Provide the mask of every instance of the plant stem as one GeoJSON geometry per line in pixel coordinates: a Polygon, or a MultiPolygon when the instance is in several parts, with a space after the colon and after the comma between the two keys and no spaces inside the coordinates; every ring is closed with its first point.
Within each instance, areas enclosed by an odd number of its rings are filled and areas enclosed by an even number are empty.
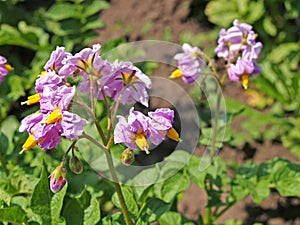
{"type": "Polygon", "coordinates": [[[217,215],[216,213],[216,217],[215,215],[216,219],[220,217],[222,215],[231,207],[236,203],[234,202],[230,203],[226,206],[226,207],[221,210],[223,211],[220,211],[217,215]]]}
{"type": "Polygon", "coordinates": [[[89,75],[90,81],[90,97],[92,110],[93,114],[93,118],[94,120],[98,131],[104,144],[106,145],[107,141],[106,137],[105,136],[104,132],[101,126],[100,125],[99,121],[97,117],[95,105],[94,89],[94,85],[93,74],[91,73],[90,77],[89,75]]]}
{"type": "Polygon", "coordinates": [[[210,153],[211,160],[214,157],[215,153],[217,137],[218,127],[218,123],[220,108],[221,96],[222,92],[222,86],[218,86],[217,94],[217,98],[216,107],[212,124],[212,139],[210,153]]]}
{"type": "Polygon", "coordinates": [[[125,219],[126,225],[130,225],[132,224],[126,204],[122,193],[121,187],[118,180],[113,163],[112,157],[110,152],[109,151],[107,155],[106,153],[106,158],[108,163],[109,169],[111,173],[114,184],[117,194],[121,207],[123,214],[125,219]]]}
{"type": "Polygon", "coordinates": [[[110,151],[110,147],[113,141],[113,136],[111,137],[106,146],[103,145],[92,137],[87,134],[83,133],[81,136],[81,138],[85,138],[87,139],[96,145],[101,149],[104,150],[107,161],[109,168],[115,187],[117,194],[121,207],[123,214],[125,219],[126,225],[132,225],[132,221],[131,221],[127,207],[125,202],[119,182],[114,166],[112,158],[110,151]]]}
{"type": "Polygon", "coordinates": [[[212,224],[211,217],[211,207],[209,207],[205,209],[205,212],[204,225],[211,225],[212,224]]]}

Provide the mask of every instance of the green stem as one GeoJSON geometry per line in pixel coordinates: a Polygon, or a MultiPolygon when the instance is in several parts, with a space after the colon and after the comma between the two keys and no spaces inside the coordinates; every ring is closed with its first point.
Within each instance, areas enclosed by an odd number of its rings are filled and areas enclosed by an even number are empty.
{"type": "Polygon", "coordinates": [[[125,202],[122,192],[121,187],[118,180],[116,172],[114,166],[111,154],[109,151],[107,155],[106,153],[106,157],[108,164],[112,177],[117,194],[121,207],[123,214],[125,219],[126,225],[131,225],[132,223],[131,219],[130,218],[126,203],[125,202]]]}
{"type": "Polygon", "coordinates": [[[66,160],[67,156],[69,153],[74,147],[77,141],[78,140],[74,140],[70,146],[67,150],[62,159],[61,163],[64,164],[66,160]]]}
{"type": "Polygon", "coordinates": [[[207,55],[205,53],[201,51],[201,53],[199,55],[204,57],[208,62],[208,66],[210,67],[212,71],[214,76],[215,76],[217,80],[219,80],[217,71],[216,66],[213,60],[207,55]]]}
{"type": "Polygon", "coordinates": [[[85,138],[87,139],[99,147],[100,149],[104,150],[108,164],[109,168],[115,187],[117,194],[121,207],[123,214],[125,219],[126,225],[132,225],[132,221],[131,221],[127,207],[125,202],[119,182],[114,166],[112,158],[110,151],[110,145],[111,147],[113,137],[111,138],[106,147],[92,137],[84,133],[81,137],[81,138],[85,138]]]}
{"type": "Polygon", "coordinates": [[[93,118],[95,122],[96,126],[97,129],[105,145],[106,145],[107,141],[106,137],[105,136],[104,132],[97,117],[95,105],[94,89],[94,85],[93,74],[91,73],[90,77],[89,75],[90,81],[90,93],[91,105],[93,114],[93,118]]]}
{"type": "Polygon", "coordinates": [[[205,209],[205,210],[204,225],[211,225],[212,224],[211,217],[211,207],[209,207],[205,209]]]}
{"type": "Polygon", "coordinates": [[[217,214],[215,216],[216,220],[217,219],[222,215],[230,208],[236,203],[234,202],[230,203],[226,206],[226,207],[221,210],[223,211],[221,211],[217,214]]]}
{"type": "MultiPolygon", "coordinates": [[[[205,210],[204,225],[211,225],[212,223],[212,208],[209,206],[207,206],[205,210]]],[[[209,190],[212,190],[213,186],[211,180],[207,177],[206,176],[204,188],[207,195],[208,197],[209,195],[209,190]]]]}

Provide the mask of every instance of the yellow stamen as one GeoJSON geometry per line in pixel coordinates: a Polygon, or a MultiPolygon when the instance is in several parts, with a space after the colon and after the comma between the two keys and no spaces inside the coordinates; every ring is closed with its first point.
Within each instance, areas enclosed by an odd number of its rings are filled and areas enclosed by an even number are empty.
{"type": "Polygon", "coordinates": [[[132,83],[137,80],[137,77],[133,75],[136,73],[130,73],[132,74],[127,73],[123,73],[122,76],[123,76],[123,80],[125,84],[129,84],[132,83]]]}
{"type": "Polygon", "coordinates": [[[40,77],[44,76],[47,72],[46,71],[42,71],[39,75],[39,77],[40,77]]]}
{"type": "Polygon", "coordinates": [[[171,79],[181,78],[183,75],[181,70],[179,69],[177,69],[173,71],[169,77],[171,79]]]}
{"type": "Polygon", "coordinates": [[[52,124],[60,120],[61,118],[62,120],[62,115],[59,108],[55,109],[46,119],[46,124],[52,124]]]}
{"type": "Polygon", "coordinates": [[[140,149],[146,152],[146,154],[150,154],[149,150],[149,146],[146,139],[144,134],[143,133],[139,133],[135,135],[136,139],[135,138],[135,142],[140,149]]]}
{"type": "Polygon", "coordinates": [[[248,74],[243,74],[240,79],[241,79],[242,85],[242,87],[246,90],[248,88],[249,78],[248,74]]]}
{"type": "Polygon", "coordinates": [[[4,68],[9,72],[13,69],[11,65],[7,64],[4,64],[4,68]]]}
{"type": "Polygon", "coordinates": [[[78,64],[81,69],[85,69],[86,65],[82,60],[78,60],[78,64]]]}
{"type": "Polygon", "coordinates": [[[167,133],[167,137],[168,137],[173,140],[175,141],[179,141],[179,135],[176,130],[172,127],[167,133]]]}
{"type": "Polygon", "coordinates": [[[34,140],[34,136],[32,135],[30,135],[25,142],[22,147],[22,149],[20,152],[21,155],[24,151],[27,151],[36,146],[38,142],[39,141],[34,140]]]}
{"type": "Polygon", "coordinates": [[[40,96],[38,93],[30,96],[29,96],[27,101],[21,102],[21,105],[26,105],[24,104],[31,105],[39,102],[40,98],[40,96]]]}

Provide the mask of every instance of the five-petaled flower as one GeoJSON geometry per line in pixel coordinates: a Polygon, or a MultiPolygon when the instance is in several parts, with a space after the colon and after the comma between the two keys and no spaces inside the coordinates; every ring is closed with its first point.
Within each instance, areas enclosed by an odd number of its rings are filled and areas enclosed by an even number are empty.
{"type": "Polygon", "coordinates": [[[189,84],[194,82],[200,75],[204,66],[205,66],[204,60],[200,57],[201,50],[197,47],[193,47],[186,43],[182,46],[183,53],[179,53],[174,56],[174,59],[178,61],[178,65],[176,70],[173,71],[170,77],[171,78],[181,78],[184,82],[189,84]]]}
{"type": "Polygon", "coordinates": [[[164,108],[157,109],[153,112],[149,112],[147,116],[142,113],[131,108],[129,112],[128,121],[122,116],[118,116],[119,121],[116,125],[114,132],[114,139],[115,143],[123,143],[129,148],[133,150],[138,148],[148,154],[150,153],[149,146],[152,142],[155,146],[156,145],[160,144],[167,136],[171,139],[177,141],[179,140],[179,136],[176,130],[172,126],[174,119],[174,111],[170,109],[164,108]]]}

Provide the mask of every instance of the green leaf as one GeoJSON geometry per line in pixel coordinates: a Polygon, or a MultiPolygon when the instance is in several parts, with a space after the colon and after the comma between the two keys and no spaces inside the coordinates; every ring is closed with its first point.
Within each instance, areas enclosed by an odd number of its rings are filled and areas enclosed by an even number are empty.
{"type": "Polygon", "coordinates": [[[274,36],[277,34],[277,29],[276,27],[272,22],[270,17],[265,17],[263,21],[263,26],[265,30],[269,35],[274,36]]]}
{"type": "Polygon", "coordinates": [[[58,21],[70,18],[74,18],[77,14],[77,6],[73,4],[69,3],[65,3],[61,2],[63,3],[57,3],[52,5],[46,13],[45,16],[55,21],[58,21]]]}
{"type": "Polygon", "coordinates": [[[254,192],[251,193],[253,200],[258,204],[260,204],[264,199],[268,197],[270,193],[269,184],[270,182],[267,180],[260,180],[256,185],[254,192]]]}
{"type": "MultiPolygon", "coordinates": [[[[130,213],[136,216],[137,216],[138,212],[138,206],[135,199],[134,199],[132,191],[128,188],[129,187],[124,186],[122,187],[122,191],[126,205],[130,213]]],[[[121,209],[121,206],[118,198],[117,193],[115,193],[112,198],[113,203],[119,208],[121,209]]]]}
{"type": "Polygon", "coordinates": [[[0,187],[0,200],[4,201],[5,203],[5,204],[9,206],[11,201],[11,195],[2,189],[0,187]]]}
{"type": "Polygon", "coordinates": [[[125,220],[122,213],[120,212],[116,213],[115,213],[112,215],[110,214],[102,219],[101,224],[104,225],[125,225],[125,220]]]}
{"type": "Polygon", "coordinates": [[[8,80],[10,87],[11,91],[9,95],[13,100],[17,100],[18,99],[22,96],[25,96],[24,86],[22,80],[19,76],[13,75],[11,76],[9,76],[8,80]]]}
{"type": "Polygon", "coordinates": [[[190,221],[180,214],[181,213],[175,212],[165,212],[159,219],[159,224],[162,225],[173,225],[177,224],[184,225],[194,225],[194,223],[190,221]]]}
{"type": "Polygon", "coordinates": [[[60,215],[63,204],[64,197],[66,193],[67,187],[68,185],[66,184],[59,192],[55,193],[51,200],[51,211],[52,225],[65,225],[66,223],[65,219],[62,217],[60,215]]]}
{"type": "Polygon", "coordinates": [[[201,166],[201,160],[200,158],[196,156],[192,156],[187,167],[187,170],[189,175],[191,179],[198,187],[203,188],[204,188],[205,182],[204,184],[205,178],[207,173],[206,172],[201,166]]]}
{"type": "Polygon", "coordinates": [[[104,22],[101,20],[100,19],[93,21],[89,22],[80,28],[80,31],[83,32],[88,31],[86,30],[98,29],[103,27],[104,26],[104,22]]]}
{"type": "Polygon", "coordinates": [[[209,21],[222,27],[227,27],[231,25],[233,20],[237,18],[238,18],[238,11],[236,3],[236,1],[231,1],[229,5],[227,1],[228,0],[213,0],[208,2],[205,9],[205,13],[208,17],[209,21]]]}
{"type": "Polygon", "coordinates": [[[297,174],[298,177],[291,177],[280,179],[276,184],[276,188],[282,196],[295,196],[300,197],[300,191],[299,193],[300,187],[300,173],[297,174]]]}
{"type": "Polygon", "coordinates": [[[89,187],[87,187],[79,195],[72,197],[68,197],[65,201],[62,214],[66,219],[66,223],[69,224],[97,224],[100,219],[100,211],[99,204],[96,198],[96,196],[93,192],[89,187]]]}
{"type": "Polygon", "coordinates": [[[128,183],[126,184],[133,186],[138,186],[140,187],[135,190],[137,197],[138,200],[147,188],[153,184],[155,184],[158,178],[159,170],[155,167],[152,168],[143,170],[132,179],[133,180],[128,181],[128,183]]]}
{"type": "Polygon", "coordinates": [[[0,221],[12,223],[17,224],[23,224],[27,222],[27,220],[26,213],[18,206],[12,206],[14,207],[6,208],[1,208],[0,211],[0,221]]]}
{"type": "Polygon", "coordinates": [[[178,173],[166,180],[162,183],[159,183],[154,186],[155,187],[155,191],[162,200],[166,202],[170,202],[175,199],[178,194],[186,190],[189,186],[189,178],[186,174],[178,173]]]}
{"type": "MultiPolygon", "coordinates": [[[[300,48],[299,43],[289,42],[291,43],[283,43],[275,47],[268,56],[267,59],[271,62],[276,64],[281,62],[285,60],[291,53],[292,52],[296,52],[300,50],[300,48]]],[[[277,74],[275,78],[281,76],[277,74]]]]}
{"type": "Polygon", "coordinates": [[[265,9],[264,2],[263,0],[260,0],[256,1],[250,1],[248,4],[247,11],[248,9],[248,15],[245,16],[245,21],[246,19],[247,23],[253,24],[254,23],[258,20],[263,16],[265,15],[265,9]]]}
{"type": "Polygon", "coordinates": [[[100,208],[99,203],[95,195],[92,195],[91,197],[90,204],[84,211],[84,221],[83,219],[84,225],[93,225],[98,223],[101,217],[100,214],[100,208]]]}
{"type": "Polygon", "coordinates": [[[92,3],[88,4],[86,4],[83,10],[82,17],[85,18],[83,17],[88,17],[95,14],[100,12],[100,10],[106,9],[110,6],[109,5],[106,1],[100,0],[96,1],[92,1],[92,3]]]}
{"type": "Polygon", "coordinates": [[[136,225],[149,225],[150,223],[158,220],[162,214],[169,210],[170,206],[169,204],[165,202],[160,199],[156,198],[153,198],[146,202],[146,203],[142,208],[139,213],[139,218],[137,222],[136,221],[136,225]]]}
{"type": "Polygon", "coordinates": [[[62,215],[66,218],[67,224],[75,224],[77,223],[82,224],[84,215],[81,207],[76,198],[67,198],[64,204],[62,215]]]}
{"type": "Polygon", "coordinates": [[[35,43],[31,42],[30,40],[26,39],[26,36],[22,36],[24,35],[18,30],[16,28],[6,24],[1,24],[0,37],[0,45],[13,45],[20,46],[28,48],[35,50],[37,50],[39,46],[35,43]]]}
{"type": "Polygon", "coordinates": [[[40,216],[43,222],[43,224],[48,225],[53,225],[51,222],[51,199],[48,176],[46,168],[44,164],[40,180],[35,187],[31,198],[31,207],[32,211],[40,216]]]}

